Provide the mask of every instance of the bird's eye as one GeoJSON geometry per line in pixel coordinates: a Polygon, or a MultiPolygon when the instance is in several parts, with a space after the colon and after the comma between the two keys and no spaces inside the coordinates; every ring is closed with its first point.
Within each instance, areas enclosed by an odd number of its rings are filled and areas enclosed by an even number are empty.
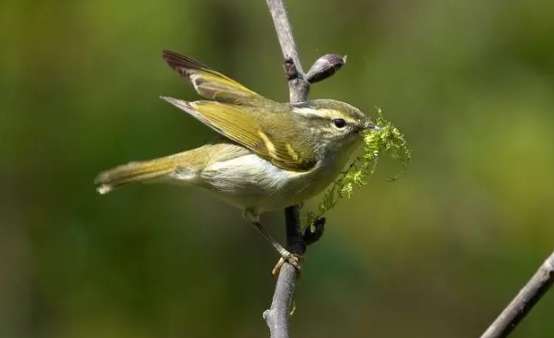
{"type": "Polygon", "coordinates": [[[346,125],[346,121],[344,119],[338,118],[332,120],[333,124],[338,128],[344,128],[346,125]]]}

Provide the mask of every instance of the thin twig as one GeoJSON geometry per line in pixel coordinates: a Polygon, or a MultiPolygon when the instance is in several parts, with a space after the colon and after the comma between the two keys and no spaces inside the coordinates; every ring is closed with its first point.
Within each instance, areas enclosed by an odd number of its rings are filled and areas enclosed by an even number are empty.
{"type": "Polygon", "coordinates": [[[270,12],[272,17],[285,62],[285,71],[288,77],[290,102],[295,103],[305,102],[307,100],[309,91],[309,83],[303,78],[305,77],[294,38],[293,39],[292,31],[288,16],[282,0],[266,0],[270,12]]]}
{"type": "MultiPolygon", "coordinates": [[[[290,102],[293,104],[307,102],[310,84],[306,79],[299,57],[288,16],[282,0],[266,0],[275,28],[284,58],[284,66],[288,81],[290,102]]],[[[289,338],[289,314],[294,295],[298,272],[292,265],[285,263],[280,270],[271,306],[263,315],[270,330],[271,338],[289,338]]],[[[288,251],[300,255],[305,253],[306,247],[299,217],[299,206],[291,206],[285,209],[287,245],[288,251]]],[[[332,54],[327,54],[324,62],[316,63],[310,70],[310,77],[318,81],[331,75],[344,64],[345,58],[332,54]]],[[[321,225],[318,230],[323,231],[323,219],[321,225]]]]}
{"type": "Polygon", "coordinates": [[[509,304],[489,327],[480,338],[496,338],[507,337],[511,332],[548,290],[554,281],[554,251],[544,262],[534,275],[520,291],[517,295],[509,304]]]}
{"type": "MultiPolygon", "coordinates": [[[[304,80],[304,76],[288,17],[282,0],[266,0],[274,23],[275,28],[285,61],[285,70],[288,79],[290,102],[295,103],[307,101],[309,89],[309,83],[304,80]]],[[[298,271],[292,265],[285,263],[280,269],[271,306],[263,315],[270,330],[271,338],[289,338],[289,310],[293,299],[298,271]]],[[[299,217],[299,206],[291,206],[285,209],[287,244],[289,251],[298,254],[304,254],[305,246],[303,242],[299,217]]]]}

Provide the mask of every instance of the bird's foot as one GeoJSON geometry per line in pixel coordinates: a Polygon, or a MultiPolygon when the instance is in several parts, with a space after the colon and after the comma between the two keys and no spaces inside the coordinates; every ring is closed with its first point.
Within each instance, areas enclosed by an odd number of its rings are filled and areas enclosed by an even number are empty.
{"type": "Polygon", "coordinates": [[[318,217],[313,223],[313,224],[308,225],[305,230],[303,235],[303,239],[306,245],[310,245],[316,242],[320,239],[323,234],[325,228],[326,218],[324,217],[318,217]]]}
{"type": "Polygon", "coordinates": [[[275,278],[276,277],[278,276],[282,266],[286,262],[292,265],[297,271],[299,274],[301,271],[301,265],[303,258],[303,256],[286,251],[286,252],[282,253],[282,254],[278,261],[272,270],[272,274],[275,278]]]}

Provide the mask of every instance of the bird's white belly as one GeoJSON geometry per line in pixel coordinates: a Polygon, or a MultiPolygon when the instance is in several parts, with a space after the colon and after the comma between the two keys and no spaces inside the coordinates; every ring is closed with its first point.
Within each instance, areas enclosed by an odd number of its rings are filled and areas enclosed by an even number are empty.
{"type": "Polygon", "coordinates": [[[304,201],[318,193],[333,180],[338,170],[332,166],[319,165],[307,172],[295,172],[282,169],[261,158],[254,154],[249,154],[229,160],[213,163],[200,172],[200,185],[213,191],[230,203],[244,209],[249,209],[258,213],[281,208],[304,201]]]}

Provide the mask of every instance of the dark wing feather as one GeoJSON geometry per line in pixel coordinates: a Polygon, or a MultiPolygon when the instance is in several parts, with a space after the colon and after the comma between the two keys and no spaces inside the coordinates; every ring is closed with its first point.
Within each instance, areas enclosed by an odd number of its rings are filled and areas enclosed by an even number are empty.
{"type": "Polygon", "coordinates": [[[177,71],[181,75],[189,80],[200,95],[206,98],[222,102],[246,105],[256,105],[263,104],[264,101],[272,101],[258,94],[232,79],[218,72],[211,69],[197,61],[189,57],[171,51],[165,50],[163,53],[163,57],[170,67],[177,71]]]}

